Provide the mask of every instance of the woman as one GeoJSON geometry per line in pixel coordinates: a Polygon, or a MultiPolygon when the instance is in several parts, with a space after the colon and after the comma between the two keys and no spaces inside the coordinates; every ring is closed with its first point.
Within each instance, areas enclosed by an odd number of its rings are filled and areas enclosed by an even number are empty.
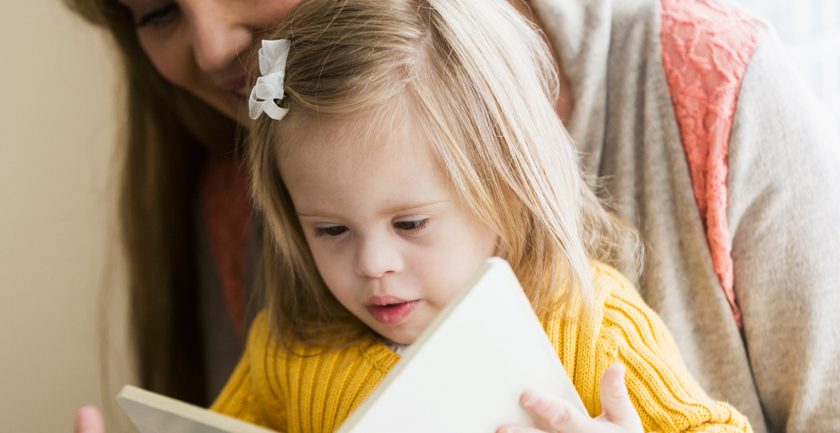
{"type": "Polygon", "coordinates": [[[131,320],[141,385],[198,404],[207,404],[225,381],[239,355],[246,323],[253,309],[246,308],[246,287],[253,286],[258,227],[250,223],[250,207],[245,177],[239,168],[236,126],[246,124],[247,71],[242,67],[261,29],[279,22],[296,1],[219,2],[197,1],[178,2],[138,0],[66,0],[67,5],[91,22],[109,30],[119,49],[127,83],[127,125],[120,204],[120,219],[128,261],[132,311],[131,320]]]}
{"type": "MultiPolygon", "coordinates": [[[[598,193],[610,196],[622,218],[635,223],[648,247],[645,269],[636,281],[644,298],[661,315],[676,338],[692,372],[713,397],[729,401],[749,417],[755,431],[822,431],[840,422],[840,409],[830,403],[840,392],[840,337],[834,329],[840,303],[838,259],[840,181],[835,138],[823,129],[813,106],[783,58],[782,50],[768,27],[716,0],[688,1],[533,0],[527,3],[510,0],[545,32],[565,81],[556,109],[579,146],[587,173],[602,180],[598,193]]],[[[191,234],[198,221],[188,212],[196,197],[215,197],[215,189],[196,187],[213,163],[215,149],[231,152],[234,136],[229,120],[224,133],[209,130],[223,124],[218,113],[244,126],[247,63],[262,30],[277,24],[295,3],[291,1],[180,0],[176,1],[124,0],[124,4],[74,0],[75,9],[111,30],[120,46],[129,76],[133,136],[146,137],[131,146],[143,158],[159,156],[160,166],[182,177],[160,173],[156,181],[136,182],[130,172],[148,173],[148,168],[137,168],[129,150],[124,196],[124,226],[132,259],[133,295],[141,307],[132,316],[141,360],[141,385],[194,401],[206,401],[213,392],[211,370],[222,371],[218,358],[207,355],[210,343],[236,357],[238,346],[221,344],[207,324],[214,324],[212,313],[198,314],[195,304],[212,297],[212,286],[175,269],[190,269],[201,244],[188,236],[169,247],[167,233],[191,234]],[[170,255],[154,281],[138,277],[143,265],[153,269],[165,244],[170,255]],[[183,366],[203,362],[205,371],[187,381],[175,382],[183,366]],[[181,311],[159,330],[147,317],[158,312],[181,311]],[[170,301],[151,310],[149,286],[158,287],[170,301]],[[148,238],[138,215],[148,209],[155,209],[148,238]],[[169,341],[163,354],[154,352],[149,341],[169,341]],[[202,335],[205,348],[180,344],[202,335]],[[160,194],[139,187],[157,184],[160,194]],[[178,195],[170,194],[170,181],[177,186],[178,195]],[[224,137],[219,146],[211,138],[224,137]]],[[[235,302],[222,303],[204,311],[240,311],[235,302]]],[[[216,251],[239,251],[217,242],[216,251]]],[[[219,227],[242,227],[236,224],[219,223],[219,227]]]]}

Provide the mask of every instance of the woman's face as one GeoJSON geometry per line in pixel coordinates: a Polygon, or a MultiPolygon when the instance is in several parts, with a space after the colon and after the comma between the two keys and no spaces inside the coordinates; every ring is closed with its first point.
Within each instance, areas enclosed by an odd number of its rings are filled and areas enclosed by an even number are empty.
{"type": "Polygon", "coordinates": [[[140,44],[151,61],[164,78],[195,95],[224,114],[242,125],[248,125],[247,102],[249,93],[248,72],[246,63],[259,44],[259,35],[273,30],[300,0],[118,0],[132,12],[140,44]]]}

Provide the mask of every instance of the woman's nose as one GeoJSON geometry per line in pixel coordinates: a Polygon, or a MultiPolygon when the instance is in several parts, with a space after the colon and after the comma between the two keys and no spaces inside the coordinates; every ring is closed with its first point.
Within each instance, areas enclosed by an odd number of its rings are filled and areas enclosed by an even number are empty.
{"type": "Polygon", "coordinates": [[[372,278],[381,278],[387,275],[400,273],[404,267],[404,261],[402,253],[399,247],[390,240],[380,238],[362,241],[357,251],[357,273],[363,277],[372,278]]]}
{"type": "Polygon", "coordinates": [[[194,57],[199,68],[206,73],[224,73],[229,70],[232,64],[246,61],[242,57],[253,43],[253,31],[246,23],[242,13],[236,7],[229,5],[237,2],[221,2],[205,1],[204,6],[193,10],[192,30],[194,57]]]}

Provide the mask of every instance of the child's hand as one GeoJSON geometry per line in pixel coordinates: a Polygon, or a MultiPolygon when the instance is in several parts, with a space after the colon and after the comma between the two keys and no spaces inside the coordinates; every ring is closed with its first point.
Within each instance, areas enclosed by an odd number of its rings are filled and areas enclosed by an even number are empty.
{"type": "Polygon", "coordinates": [[[508,425],[499,428],[496,433],[536,433],[540,432],[551,433],[601,432],[610,433],[642,433],[643,429],[640,418],[632,404],[624,382],[624,367],[618,363],[606,370],[602,379],[600,393],[603,413],[596,418],[591,418],[564,400],[554,397],[529,391],[524,393],[520,400],[524,407],[531,415],[539,429],[529,427],[508,425]]]}

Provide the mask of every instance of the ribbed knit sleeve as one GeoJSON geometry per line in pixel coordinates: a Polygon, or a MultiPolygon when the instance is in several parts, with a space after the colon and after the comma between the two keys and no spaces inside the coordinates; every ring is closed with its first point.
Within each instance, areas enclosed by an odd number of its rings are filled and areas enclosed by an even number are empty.
{"type": "Polygon", "coordinates": [[[250,330],[245,354],[211,409],[215,411],[284,433],[336,431],[344,420],[369,396],[400,357],[383,344],[361,345],[343,349],[327,350],[293,344],[288,348],[280,347],[269,329],[267,314],[264,310],[255,318],[250,330]]]}
{"type": "Polygon", "coordinates": [[[265,362],[267,353],[276,349],[276,345],[272,343],[266,315],[263,310],[255,319],[250,329],[245,352],[227,383],[210,409],[217,412],[240,419],[244,421],[281,431],[285,431],[286,419],[282,396],[274,390],[265,386],[265,362]],[[272,398],[266,398],[266,393],[270,393],[272,398]]]}
{"type": "Polygon", "coordinates": [[[582,320],[558,320],[547,323],[547,330],[588,411],[593,416],[601,414],[600,393],[600,380],[607,367],[619,362],[626,367],[626,382],[631,399],[641,418],[646,432],[751,432],[747,419],[728,404],[712,400],[697,384],[688,372],[673,339],[662,321],[642,300],[631,284],[615,270],[604,265],[596,265],[594,269],[595,276],[596,298],[593,311],[582,320]]]}

